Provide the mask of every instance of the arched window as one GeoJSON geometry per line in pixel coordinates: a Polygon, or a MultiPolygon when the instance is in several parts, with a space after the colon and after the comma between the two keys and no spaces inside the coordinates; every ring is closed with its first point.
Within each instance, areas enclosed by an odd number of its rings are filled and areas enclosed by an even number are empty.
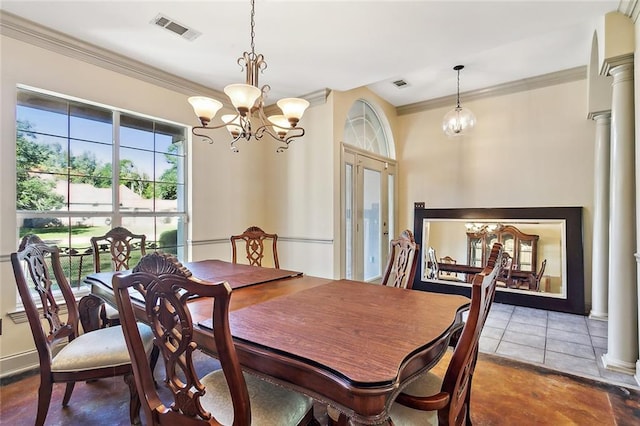
{"type": "Polygon", "coordinates": [[[387,135],[387,131],[388,125],[384,124],[383,120],[371,105],[363,100],[356,100],[349,111],[345,122],[344,135],[344,143],[355,146],[366,151],[372,152],[381,156],[391,158],[395,157],[392,146],[392,141],[390,141],[387,135]]]}

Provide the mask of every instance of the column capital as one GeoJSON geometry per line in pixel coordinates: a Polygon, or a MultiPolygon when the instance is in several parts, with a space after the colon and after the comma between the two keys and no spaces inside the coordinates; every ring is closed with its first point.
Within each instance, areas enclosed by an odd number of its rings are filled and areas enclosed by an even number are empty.
{"type": "Polygon", "coordinates": [[[588,119],[596,121],[606,119],[610,119],[612,114],[610,110],[603,110],[605,111],[601,111],[589,112],[588,117],[588,119]]]}
{"type": "Polygon", "coordinates": [[[612,71],[617,68],[626,65],[633,67],[634,61],[634,53],[629,53],[618,56],[610,58],[605,59],[603,64],[602,71],[602,75],[613,75],[612,71]]]}

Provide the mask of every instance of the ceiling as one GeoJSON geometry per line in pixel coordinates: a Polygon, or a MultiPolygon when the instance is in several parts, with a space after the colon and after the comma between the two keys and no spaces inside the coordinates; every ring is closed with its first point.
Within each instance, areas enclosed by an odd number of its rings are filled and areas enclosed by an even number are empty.
{"type": "MultiPolygon", "coordinates": [[[[342,91],[366,86],[396,107],[456,94],[456,75],[453,65],[464,64],[460,79],[461,93],[584,65],[588,62],[593,32],[605,13],[617,10],[620,0],[524,1],[420,1],[256,0],[255,21],[255,51],[265,56],[268,67],[260,77],[260,84],[270,84],[269,103],[286,96],[301,96],[326,88],[342,91]],[[400,78],[409,83],[401,89],[392,84],[400,78]]],[[[83,41],[123,55],[175,75],[217,90],[231,83],[244,82],[244,75],[235,60],[250,49],[250,6],[248,0],[202,1],[132,1],[110,0],[57,1],[1,0],[0,9],[83,41]],[[154,18],[160,13],[202,34],[190,41],[154,24],[154,18]]]]}

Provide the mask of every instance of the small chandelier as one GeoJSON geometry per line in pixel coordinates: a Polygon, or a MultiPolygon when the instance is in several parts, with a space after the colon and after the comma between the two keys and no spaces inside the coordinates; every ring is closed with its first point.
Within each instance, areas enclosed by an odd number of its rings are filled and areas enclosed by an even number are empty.
{"type": "Polygon", "coordinates": [[[447,136],[459,136],[471,130],[475,125],[476,119],[474,114],[467,108],[462,108],[460,105],[460,72],[464,67],[464,65],[457,65],[453,68],[457,73],[457,106],[446,114],[443,120],[443,130],[447,136]]]}
{"type": "Polygon", "coordinates": [[[189,97],[188,101],[192,106],[196,115],[200,119],[201,126],[194,126],[192,130],[193,135],[202,137],[213,144],[213,139],[209,136],[200,132],[200,130],[210,130],[226,127],[232,137],[231,148],[232,152],[239,152],[235,143],[241,139],[252,140],[261,140],[266,134],[281,144],[275,151],[281,152],[287,149],[291,141],[306,134],[304,128],[296,127],[304,112],[309,105],[308,101],[298,98],[288,98],[280,99],[276,104],[282,110],[282,115],[274,115],[267,117],[264,111],[264,103],[270,88],[269,84],[259,88],[258,74],[268,67],[263,55],[255,53],[255,0],[251,0],[251,52],[244,52],[237,62],[246,73],[246,83],[231,84],[225,87],[224,91],[235,108],[237,113],[222,116],[222,124],[213,126],[209,124],[223,105],[220,101],[211,98],[200,96],[189,97]]]}

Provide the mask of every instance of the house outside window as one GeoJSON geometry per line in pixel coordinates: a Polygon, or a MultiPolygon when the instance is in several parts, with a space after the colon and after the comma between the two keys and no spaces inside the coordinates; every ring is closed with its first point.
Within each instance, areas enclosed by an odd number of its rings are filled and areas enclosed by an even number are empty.
{"type": "MultiPolygon", "coordinates": [[[[28,233],[38,234],[47,244],[54,244],[61,248],[63,267],[72,287],[80,288],[83,278],[94,270],[90,238],[104,234],[114,226],[123,226],[135,234],[146,234],[147,251],[158,249],[185,258],[186,224],[186,194],[185,177],[187,128],[180,125],[74,99],[19,87],[16,114],[17,241],[28,233]]],[[[102,270],[108,270],[109,264],[100,266],[102,270]]]]}

